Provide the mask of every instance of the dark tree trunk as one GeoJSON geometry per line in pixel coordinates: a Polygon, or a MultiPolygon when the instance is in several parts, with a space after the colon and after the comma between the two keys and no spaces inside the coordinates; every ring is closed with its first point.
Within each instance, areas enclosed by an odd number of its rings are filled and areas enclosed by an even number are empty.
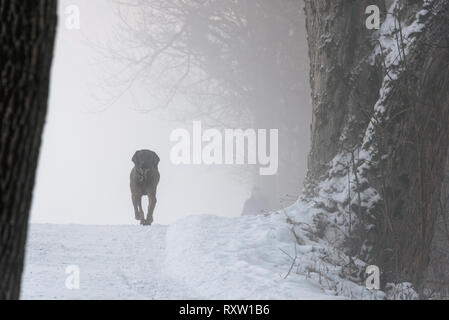
{"type": "MultiPolygon", "coordinates": [[[[311,65],[311,83],[314,113],[312,128],[312,147],[310,155],[306,197],[314,200],[323,211],[323,216],[331,216],[336,212],[351,212],[358,222],[360,233],[348,235],[354,247],[350,253],[382,268],[384,281],[410,281],[420,288],[429,262],[430,247],[439,204],[448,144],[449,102],[449,23],[449,0],[436,0],[427,4],[422,1],[391,1],[305,0],[311,65]],[[389,53],[379,46],[380,33],[365,27],[365,10],[368,5],[377,5],[382,11],[382,20],[386,19],[386,4],[397,3],[395,30],[389,35],[400,53],[395,63],[388,65],[385,58],[389,53]],[[324,196],[322,181],[342,178],[352,174],[352,198],[340,203],[324,196]],[[424,26],[419,32],[411,33],[411,40],[403,42],[403,28],[410,25],[417,20],[424,26]],[[334,159],[351,159],[346,167],[334,159]],[[425,8],[429,13],[417,16],[425,8]]],[[[331,194],[342,190],[325,190],[331,194]]]]}
{"type": "Polygon", "coordinates": [[[0,115],[1,119],[0,140],[0,194],[1,198],[0,221],[0,299],[19,299],[20,287],[24,257],[28,220],[43,128],[46,114],[50,72],[57,19],[56,8],[58,2],[51,0],[20,1],[16,0],[0,0],[0,65],[1,80],[0,89],[0,115]]]}

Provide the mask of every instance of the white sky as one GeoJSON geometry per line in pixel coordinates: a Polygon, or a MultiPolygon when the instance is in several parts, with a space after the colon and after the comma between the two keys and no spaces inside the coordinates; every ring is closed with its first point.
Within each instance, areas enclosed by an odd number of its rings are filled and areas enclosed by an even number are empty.
{"type": "Polygon", "coordinates": [[[85,40],[104,39],[109,35],[116,20],[111,7],[106,0],[60,0],[60,17],[55,58],[53,66],[49,112],[45,130],[32,211],[31,221],[35,223],[118,224],[136,224],[129,189],[129,174],[132,167],[131,157],[137,149],[151,149],[157,152],[161,159],[160,169],[161,174],[155,218],[156,223],[167,224],[187,215],[205,213],[226,216],[239,216],[243,203],[249,194],[247,185],[228,172],[226,167],[173,166],[168,159],[172,144],[168,139],[172,130],[181,127],[189,128],[191,123],[182,124],[162,119],[151,113],[141,113],[134,110],[132,105],[124,99],[100,112],[88,111],[99,108],[99,101],[93,98],[101,88],[101,60],[95,59],[95,51],[85,40]],[[66,5],[77,4],[81,11],[81,30],[71,30],[65,29],[64,12],[66,5]]]}

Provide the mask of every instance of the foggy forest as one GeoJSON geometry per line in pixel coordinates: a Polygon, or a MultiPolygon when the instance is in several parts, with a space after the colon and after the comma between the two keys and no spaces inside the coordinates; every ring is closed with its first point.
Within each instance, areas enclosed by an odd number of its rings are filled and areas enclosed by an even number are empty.
{"type": "MultiPolygon", "coordinates": [[[[30,1],[0,0],[0,132],[0,300],[445,300],[449,298],[449,0],[40,0],[30,1]]],[[[187,307],[179,315],[212,315],[214,310],[187,307]]]]}

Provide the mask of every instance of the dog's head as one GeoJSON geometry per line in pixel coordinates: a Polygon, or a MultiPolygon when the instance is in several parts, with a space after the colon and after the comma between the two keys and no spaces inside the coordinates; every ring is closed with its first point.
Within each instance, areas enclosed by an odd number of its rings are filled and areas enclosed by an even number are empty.
{"type": "Polygon", "coordinates": [[[148,150],[140,150],[135,153],[132,159],[133,162],[137,168],[144,169],[157,168],[158,165],[160,161],[160,159],[156,153],[152,151],[148,150]]]}

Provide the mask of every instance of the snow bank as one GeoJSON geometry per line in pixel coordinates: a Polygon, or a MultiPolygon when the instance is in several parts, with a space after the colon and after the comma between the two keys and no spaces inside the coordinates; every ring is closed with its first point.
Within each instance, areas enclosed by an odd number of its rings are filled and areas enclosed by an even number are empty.
{"type": "Polygon", "coordinates": [[[188,217],[170,226],[155,225],[150,228],[133,226],[32,225],[28,242],[22,292],[22,299],[244,299],[266,300],[281,299],[302,299],[383,298],[382,294],[371,293],[359,283],[340,277],[341,271],[351,265],[346,256],[326,242],[313,237],[313,218],[318,210],[303,202],[299,202],[284,211],[265,216],[254,216],[235,218],[225,218],[205,215],[188,217]],[[66,285],[68,266],[77,266],[80,271],[80,289],[71,291],[66,285]]]}
{"type": "MultiPolygon", "coordinates": [[[[189,217],[182,220],[169,227],[167,234],[166,271],[173,277],[183,281],[189,288],[195,288],[200,296],[210,299],[327,299],[336,298],[323,290],[317,282],[310,279],[305,275],[296,273],[297,265],[285,280],[292,262],[287,253],[294,258],[295,254],[295,240],[285,217],[279,214],[268,216],[241,217],[232,219],[206,215],[189,217]]],[[[298,262],[302,255],[312,250],[311,245],[297,246],[298,262]]]]}

